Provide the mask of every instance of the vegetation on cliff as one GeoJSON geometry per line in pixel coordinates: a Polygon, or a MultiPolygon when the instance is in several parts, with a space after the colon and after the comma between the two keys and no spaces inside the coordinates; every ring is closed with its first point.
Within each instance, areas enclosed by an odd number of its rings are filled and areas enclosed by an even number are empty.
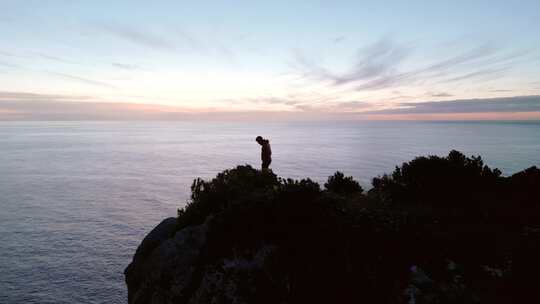
{"type": "Polygon", "coordinates": [[[224,171],[208,182],[197,178],[193,183],[191,200],[187,206],[179,211],[175,232],[204,224],[209,230],[195,267],[194,283],[182,292],[183,300],[201,298],[201,286],[206,286],[206,298],[221,304],[233,300],[246,303],[351,302],[387,303],[493,303],[528,302],[534,291],[535,277],[539,271],[540,241],[540,170],[534,167],[508,177],[502,176],[500,171],[484,165],[480,157],[467,157],[455,150],[446,157],[419,157],[398,167],[390,174],[374,178],[371,189],[366,193],[354,179],[338,172],[329,178],[323,189],[310,179],[296,180],[280,178],[270,172],[262,172],[247,165],[224,171]],[[209,282],[209,269],[220,274],[220,280],[207,286],[202,282],[209,282]],[[235,286],[232,291],[222,286],[235,286]]]}

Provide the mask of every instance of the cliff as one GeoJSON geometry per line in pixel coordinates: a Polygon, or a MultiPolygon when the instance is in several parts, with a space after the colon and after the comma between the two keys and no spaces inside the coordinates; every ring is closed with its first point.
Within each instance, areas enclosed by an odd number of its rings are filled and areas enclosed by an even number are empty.
{"type": "Polygon", "coordinates": [[[186,208],[179,210],[178,217],[165,219],[145,237],[125,271],[129,303],[323,303],[498,303],[529,302],[535,295],[535,281],[530,279],[539,272],[540,235],[540,170],[533,167],[509,177],[484,165],[480,157],[466,157],[455,150],[446,157],[419,157],[397,168],[392,174],[374,178],[372,189],[366,194],[356,181],[338,172],[321,189],[320,185],[308,179],[298,181],[280,178],[269,172],[261,172],[248,166],[242,166],[219,173],[212,181],[194,180],[191,201],[186,208]]]}

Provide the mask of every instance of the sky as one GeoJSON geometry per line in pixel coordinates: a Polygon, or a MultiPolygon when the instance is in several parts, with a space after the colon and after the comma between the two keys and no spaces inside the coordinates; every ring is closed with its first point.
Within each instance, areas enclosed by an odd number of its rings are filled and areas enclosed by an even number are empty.
{"type": "Polygon", "coordinates": [[[364,119],[540,119],[540,0],[442,1],[159,1],[0,0],[0,120],[157,119],[364,119]]]}

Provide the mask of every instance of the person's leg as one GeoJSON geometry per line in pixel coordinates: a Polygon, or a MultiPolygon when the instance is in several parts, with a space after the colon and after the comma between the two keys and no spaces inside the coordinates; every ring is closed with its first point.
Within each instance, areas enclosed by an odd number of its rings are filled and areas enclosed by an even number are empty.
{"type": "Polygon", "coordinates": [[[266,170],[268,169],[271,162],[271,160],[263,160],[262,165],[262,170],[266,170]]]}

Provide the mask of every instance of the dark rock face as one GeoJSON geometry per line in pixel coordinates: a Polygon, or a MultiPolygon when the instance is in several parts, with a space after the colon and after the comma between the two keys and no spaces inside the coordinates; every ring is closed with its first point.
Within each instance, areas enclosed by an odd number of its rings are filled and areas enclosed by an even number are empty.
{"type": "Polygon", "coordinates": [[[176,222],[176,218],[171,217],[164,220],[149,233],[143,240],[140,246],[138,247],[134,257],[134,260],[142,259],[148,256],[157,247],[164,241],[171,237],[175,232],[176,222]]]}
{"type": "Polygon", "coordinates": [[[138,248],[132,263],[125,270],[126,282],[128,286],[128,303],[173,303],[177,299],[184,299],[188,290],[192,288],[196,267],[201,249],[206,240],[207,227],[203,225],[185,228],[173,235],[176,222],[176,218],[168,218],[151,231],[138,248]]]}
{"type": "Polygon", "coordinates": [[[208,228],[208,223],[196,226],[187,227],[179,231],[172,236],[176,222],[176,218],[168,218],[161,223],[151,231],[138,248],[133,261],[125,270],[126,282],[128,286],[128,302],[135,304],[150,303],[154,304],[169,303],[248,303],[245,295],[254,293],[242,289],[253,283],[255,277],[261,274],[266,257],[272,253],[275,248],[269,245],[262,246],[249,257],[243,255],[229,259],[223,258],[219,262],[206,265],[200,262],[204,259],[204,247],[207,240],[208,228]]]}

